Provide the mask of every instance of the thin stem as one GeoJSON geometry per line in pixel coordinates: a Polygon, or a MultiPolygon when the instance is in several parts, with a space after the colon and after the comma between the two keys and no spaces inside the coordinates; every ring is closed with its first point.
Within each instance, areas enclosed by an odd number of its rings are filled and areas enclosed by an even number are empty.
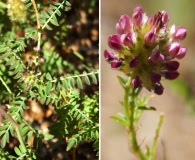
{"type": "MultiPolygon", "coordinates": [[[[3,110],[1,106],[0,105],[0,110],[1,114],[9,120],[15,128],[15,129],[17,136],[18,139],[21,145],[24,150],[25,154],[27,151],[27,150],[21,135],[19,128],[19,124],[15,122],[15,120],[3,110]]],[[[29,156],[29,160],[32,160],[31,156],[30,158],[29,156]]]]}
{"type": "Polygon", "coordinates": [[[159,118],[158,124],[156,129],[156,133],[154,138],[152,147],[151,152],[150,160],[154,160],[155,159],[155,155],[157,143],[159,136],[160,129],[162,125],[164,117],[164,116],[162,113],[159,118]]]}
{"type": "Polygon", "coordinates": [[[36,4],[34,0],[31,0],[31,2],[32,2],[36,17],[37,24],[38,34],[38,41],[37,48],[38,52],[40,49],[41,37],[41,33],[40,28],[41,30],[39,19],[39,12],[38,12],[36,4]]]}
{"type": "Polygon", "coordinates": [[[138,95],[140,93],[136,94],[134,88],[130,94],[131,84],[131,79],[129,78],[127,82],[125,87],[124,102],[124,106],[125,114],[128,126],[129,142],[130,140],[131,148],[130,148],[140,159],[141,160],[146,160],[146,159],[139,146],[137,140],[135,128],[134,124],[135,120],[134,118],[135,116],[135,99],[138,95]],[[131,101],[129,97],[129,96],[131,95],[131,101]]]}
{"type": "Polygon", "coordinates": [[[2,83],[10,94],[12,94],[11,90],[10,89],[0,75],[0,79],[2,83]]]}
{"type": "Polygon", "coordinates": [[[7,5],[5,3],[1,2],[0,1],[0,6],[3,8],[7,8],[7,5]]]}

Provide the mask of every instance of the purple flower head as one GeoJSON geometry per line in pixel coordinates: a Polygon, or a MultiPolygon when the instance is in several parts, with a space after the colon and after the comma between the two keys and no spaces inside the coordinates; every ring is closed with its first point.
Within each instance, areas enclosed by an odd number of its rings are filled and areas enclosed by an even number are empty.
{"type": "Polygon", "coordinates": [[[124,72],[128,76],[132,76],[132,88],[137,88],[142,86],[151,91],[159,95],[163,93],[164,89],[161,83],[161,79],[165,79],[172,80],[176,79],[179,75],[178,69],[179,65],[178,59],[182,59],[186,54],[187,48],[181,45],[181,40],[184,40],[187,34],[187,31],[185,27],[180,27],[176,28],[175,25],[168,26],[169,18],[168,13],[164,11],[160,11],[153,15],[149,16],[143,12],[142,6],[137,6],[133,11],[132,16],[127,15],[125,14],[120,16],[118,23],[116,23],[116,28],[117,34],[112,35],[108,39],[108,44],[111,49],[115,50],[115,54],[110,51],[106,50],[104,52],[104,56],[106,60],[111,66],[111,68],[124,72]]]}
{"type": "Polygon", "coordinates": [[[121,39],[119,35],[115,34],[116,35],[109,36],[108,41],[108,43],[109,47],[115,50],[120,50],[122,47],[122,43],[121,39]]]}
{"type": "Polygon", "coordinates": [[[154,30],[150,30],[152,31],[147,32],[144,38],[147,43],[154,43],[156,40],[156,33],[155,35],[154,30]]]}
{"type": "Polygon", "coordinates": [[[106,50],[104,52],[104,56],[107,61],[109,61],[109,62],[114,60],[115,58],[114,54],[110,51],[106,50]]]}
{"type": "Polygon", "coordinates": [[[134,68],[138,66],[139,57],[137,56],[133,58],[130,60],[129,66],[132,68],[134,68]]]}
{"type": "Polygon", "coordinates": [[[176,40],[184,40],[186,36],[187,32],[187,31],[185,27],[179,27],[179,29],[178,27],[173,35],[173,38],[176,40]]]}
{"type": "Polygon", "coordinates": [[[120,59],[115,59],[111,62],[111,66],[114,70],[115,69],[121,66],[122,64],[122,60],[120,59]]]}
{"type": "Polygon", "coordinates": [[[126,46],[133,46],[134,44],[133,40],[133,36],[132,33],[128,32],[130,33],[124,34],[121,35],[121,39],[122,43],[126,46]]]}
{"type": "Polygon", "coordinates": [[[132,87],[135,89],[139,87],[141,87],[142,83],[138,76],[136,77],[132,80],[132,87]]]}
{"type": "Polygon", "coordinates": [[[123,34],[130,31],[132,26],[131,22],[131,18],[127,15],[121,15],[121,16],[118,23],[116,25],[116,29],[119,34],[123,34]]]}

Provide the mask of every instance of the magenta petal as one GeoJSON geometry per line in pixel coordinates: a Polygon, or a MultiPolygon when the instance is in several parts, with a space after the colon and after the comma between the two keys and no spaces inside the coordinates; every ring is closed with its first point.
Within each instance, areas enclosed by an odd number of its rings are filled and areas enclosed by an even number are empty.
{"type": "Polygon", "coordinates": [[[155,84],[154,89],[154,93],[156,93],[158,95],[162,95],[164,90],[163,86],[160,84],[155,84]]]}
{"type": "Polygon", "coordinates": [[[172,71],[176,71],[179,67],[179,62],[175,61],[169,61],[165,63],[166,68],[168,69],[166,70],[172,71]]]}
{"type": "Polygon", "coordinates": [[[177,55],[176,54],[176,58],[181,59],[186,55],[187,49],[186,47],[182,46],[181,46],[177,55]]]}
{"type": "Polygon", "coordinates": [[[163,11],[161,13],[162,17],[162,21],[165,26],[167,24],[169,20],[169,16],[167,12],[163,11]]]}
{"type": "Polygon", "coordinates": [[[122,47],[122,43],[120,37],[121,36],[114,34],[116,35],[109,36],[108,40],[108,44],[110,47],[111,48],[115,50],[120,50],[122,47]]]}
{"type": "Polygon", "coordinates": [[[120,59],[115,59],[111,62],[111,66],[114,70],[115,69],[121,66],[122,64],[122,60],[120,59]]]}
{"type": "Polygon", "coordinates": [[[134,44],[133,40],[133,36],[132,33],[128,32],[130,33],[124,34],[121,35],[121,39],[122,43],[126,46],[133,46],[134,44]]]}
{"type": "Polygon", "coordinates": [[[141,81],[138,76],[132,80],[132,87],[135,89],[139,87],[141,87],[142,82],[141,81]]]}
{"type": "Polygon", "coordinates": [[[179,72],[175,71],[166,71],[165,74],[165,78],[170,80],[174,80],[175,79],[179,76],[179,72]]]}
{"type": "Polygon", "coordinates": [[[104,52],[104,56],[107,61],[111,61],[114,60],[115,56],[114,55],[111,51],[105,50],[104,52]]]}
{"type": "Polygon", "coordinates": [[[171,45],[166,47],[167,53],[168,51],[171,55],[175,57],[178,53],[181,45],[180,44],[179,42],[175,42],[171,44],[171,45]]]}
{"type": "Polygon", "coordinates": [[[160,82],[161,78],[161,75],[157,73],[152,73],[151,75],[151,79],[152,83],[155,83],[160,82]]]}
{"type": "Polygon", "coordinates": [[[184,27],[180,27],[178,28],[177,28],[173,36],[175,38],[173,39],[180,40],[184,40],[186,36],[187,32],[186,28],[184,27]]]}
{"type": "Polygon", "coordinates": [[[130,62],[129,66],[132,68],[134,68],[138,66],[139,57],[137,56],[135,57],[130,60],[130,62]]]}
{"type": "Polygon", "coordinates": [[[153,52],[149,58],[153,63],[159,62],[164,60],[165,58],[163,54],[161,54],[159,50],[157,50],[153,52]]]}
{"type": "Polygon", "coordinates": [[[135,11],[132,16],[132,20],[134,24],[140,27],[142,25],[143,17],[143,12],[139,9],[135,10],[135,11]]]}
{"type": "Polygon", "coordinates": [[[152,29],[151,31],[147,32],[144,38],[147,43],[154,43],[156,40],[156,35],[152,29]]]}

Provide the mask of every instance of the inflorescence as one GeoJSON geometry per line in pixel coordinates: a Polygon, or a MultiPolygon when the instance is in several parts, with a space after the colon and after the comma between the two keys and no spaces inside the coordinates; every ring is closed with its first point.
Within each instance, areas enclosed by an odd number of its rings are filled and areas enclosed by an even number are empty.
{"type": "Polygon", "coordinates": [[[143,86],[150,91],[153,90],[156,94],[161,95],[164,89],[160,81],[162,77],[171,80],[175,79],[179,76],[179,72],[177,71],[179,67],[179,63],[176,59],[182,59],[185,55],[187,51],[187,48],[181,45],[180,41],[185,39],[187,31],[185,27],[180,27],[176,28],[174,24],[170,27],[167,26],[169,19],[168,13],[164,11],[160,11],[156,14],[150,17],[146,15],[143,11],[142,7],[139,6],[134,9],[131,19],[128,15],[121,15],[119,21],[116,25],[117,34],[111,35],[108,39],[108,43],[109,47],[117,52],[117,54],[107,50],[104,51],[104,56],[106,60],[110,63],[112,68],[123,72],[127,75],[132,77],[132,87],[135,89],[139,87],[143,86]]]}

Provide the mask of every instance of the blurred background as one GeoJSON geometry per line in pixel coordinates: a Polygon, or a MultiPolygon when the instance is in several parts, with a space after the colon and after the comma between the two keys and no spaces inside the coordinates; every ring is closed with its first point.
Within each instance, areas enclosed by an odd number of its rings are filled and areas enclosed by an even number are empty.
{"type": "Polygon", "coordinates": [[[101,1],[101,51],[100,49],[101,57],[101,160],[137,160],[130,152],[128,149],[128,138],[124,127],[110,118],[110,117],[124,111],[120,105],[120,102],[123,98],[123,91],[117,79],[117,75],[124,75],[117,71],[111,69],[109,64],[104,60],[103,53],[105,49],[109,49],[107,41],[108,40],[108,36],[116,33],[115,26],[119,19],[120,15],[125,14],[132,15],[133,9],[137,6],[142,6],[147,15],[152,15],[156,13],[160,10],[164,10],[168,12],[170,16],[170,20],[169,25],[176,24],[176,27],[183,26],[187,27],[187,38],[181,43],[188,48],[187,55],[180,62],[180,67],[179,69],[180,75],[178,79],[173,81],[161,81],[165,89],[163,95],[158,96],[144,89],[142,93],[148,97],[154,95],[149,102],[149,104],[156,107],[158,111],[148,111],[144,113],[139,123],[142,127],[138,131],[137,136],[141,144],[143,140],[142,146],[150,145],[154,136],[156,127],[160,113],[164,112],[164,121],[161,130],[157,150],[157,160],[193,160],[195,156],[195,95],[195,87],[194,83],[195,79],[195,55],[194,51],[195,47],[194,43],[195,41],[195,16],[194,18],[195,11],[194,7],[195,5],[195,1],[191,0],[185,0],[187,1],[179,0],[176,1],[162,0],[157,1],[153,0],[108,0],[104,1],[101,1]]]}

